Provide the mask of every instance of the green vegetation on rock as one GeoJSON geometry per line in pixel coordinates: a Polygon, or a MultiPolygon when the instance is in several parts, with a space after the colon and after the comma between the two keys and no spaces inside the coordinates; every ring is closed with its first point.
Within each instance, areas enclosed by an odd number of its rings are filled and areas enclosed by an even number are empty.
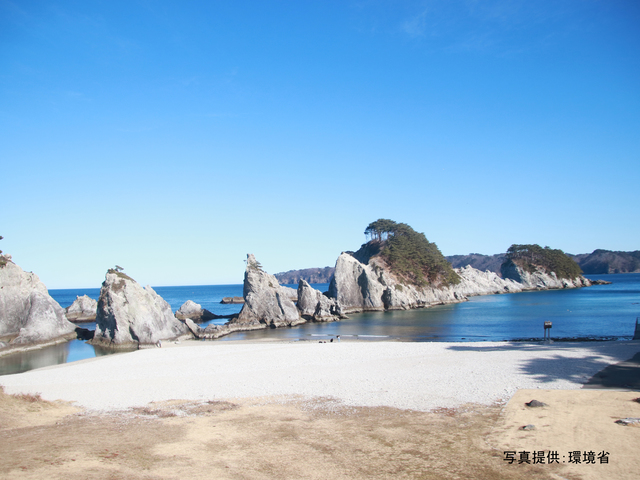
{"type": "Polygon", "coordinates": [[[530,273],[534,273],[537,269],[537,267],[541,267],[548,272],[554,272],[558,278],[573,279],[581,275],[582,271],[578,264],[561,250],[547,247],[543,248],[536,244],[528,244],[524,245],[514,244],[507,251],[506,258],[530,273]]]}
{"type": "Polygon", "coordinates": [[[429,283],[440,285],[458,284],[460,279],[440,251],[435,243],[429,242],[424,234],[417,232],[407,224],[399,223],[386,219],[380,219],[368,225],[364,234],[372,238],[371,242],[380,242],[380,255],[389,265],[393,273],[399,276],[408,282],[422,287],[429,283]]]}
{"type": "Polygon", "coordinates": [[[248,259],[250,260],[247,260],[249,268],[255,271],[261,272],[265,271],[262,269],[262,265],[256,260],[248,259]]]}
{"type": "MultiPolygon", "coordinates": [[[[2,267],[6,266],[7,262],[6,257],[5,259],[3,255],[2,257],[2,250],[0,250],[0,268],[4,268],[2,267]]],[[[2,238],[4,237],[0,236],[0,240],[4,239],[2,238]]]]}
{"type": "Polygon", "coordinates": [[[108,269],[108,273],[114,274],[118,277],[122,279],[129,280],[135,282],[135,280],[130,277],[123,272],[120,271],[115,269],[108,269]]]}

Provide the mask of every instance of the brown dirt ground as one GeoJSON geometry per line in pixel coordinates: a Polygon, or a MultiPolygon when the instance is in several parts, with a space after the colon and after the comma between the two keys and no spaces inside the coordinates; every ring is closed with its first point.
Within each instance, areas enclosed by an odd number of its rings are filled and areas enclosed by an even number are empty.
{"type": "Polygon", "coordinates": [[[501,408],[469,405],[458,409],[445,409],[428,413],[385,408],[352,408],[324,399],[275,398],[203,403],[174,401],[116,414],[89,414],[63,403],[46,402],[34,396],[9,396],[0,391],[0,478],[23,479],[242,479],[470,479],[529,479],[580,478],[565,473],[564,466],[510,465],[505,462],[503,452],[492,448],[486,439],[501,417],[501,408]]]}
{"type": "Polygon", "coordinates": [[[531,458],[534,452],[559,452],[558,463],[564,462],[566,467],[562,475],[568,477],[570,472],[586,480],[614,479],[619,480],[634,480],[639,478],[640,460],[638,453],[640,446],[640,422],[624,426],[615,421],[626,418],[640,418],[640,405],[637,391],[603,390],[586,389],[574,390],[537,390],[518,390],[507,404],[488,439],[490,444],[501,450],[509,450],[517,452],[528,451],[531,458]],[[543,402],[547,405],[539,408],[526,407],[526,403],[534,399],[543,402]],[[572,463],[569,452],[580,452],[580,463],[572,463]],[[535,425],[534,430],[521,430],[523,425],[535,425]],[[602,452],[606,452],[606,464],[597,456],[602,452]],[[585,452],[591,452],[593,458],[585,456],[585,452]]]}

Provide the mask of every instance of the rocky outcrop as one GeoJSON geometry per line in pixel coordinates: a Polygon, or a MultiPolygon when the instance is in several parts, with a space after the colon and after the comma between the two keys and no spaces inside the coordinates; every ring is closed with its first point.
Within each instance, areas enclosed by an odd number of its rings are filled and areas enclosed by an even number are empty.
{"type": "Polygon", "coordinates": [[[70,306],[65,309],[65,313],[68,320],[74,322],[86,322],[95,320],[97,312],[97,301],[85,295],[81,296],[77,296],[76,300],[70,306]]]}
{"type": "Polygon", "coordinates": [[[125,274],[114,270],[109,270],[102,285],[98,304],[96,320],[96,329],[92,344],[116,348],[130,348],[134,346],[154,345],[160,340],[171,340],[189,333],[187,326],[174,317],[170,305],[149,286],[143,288],[134,280],[125,274]]]}
{"type": "Polygon", "coordinates": [[[462,268],[455,269],[461,280],[459,284],[453,287],[457,295],[467,297],[479,295],[484,295],[521,292],[523,289],[523,285],[511,279],[504,279],[500,277],[493,271],[481,271],[470,266],[462,268]]]}
{"type": "Polygon", "coordinates": [[[299,281],[297,297],[298,299],[297,307],[301,315],[304,319],[319,322],[325,322],[336,321],[345,318],[341,311],[340,306],[335,298],[329,298],[319,291],[313,288],[304,280],[299,281]]]}
{"type": "Polygon", "coordinates": [[[235,296],[233,297],[225,297],[221,300],[220,304],[243,304],[244,302],[244,298],[242,297],[235,296]]]}
{"type": "Polygon", "coordinates": [[[349,253],[343,252],[337,259],[334,275],[330,283],[328,294],[330,298],[336,299],[344,314],[355,312],[384,310],[384,304],[382,300],[382,295],[387,286],[374,266],[362,263],[349,253]]]}
{"type": "Polygon", "coordinates": [[[295,303],[298,299],[298,290],[290,287],[285,286],[281,286],[281,291],[285,293],[290,300],[295,303]]]}
{"type": "Polygon", "coordinates": [[[346,314],[359,312],[421,308],[439,304],[445,304],[466,301],[470,296],[520,292],[526,290],[588,287],[592,282],[581,276],[571,279],[560,279],[553,273],[547,273],[541,270],[531,274],[516,266],[503,269],[503,278],[491,271],[482,272],[470,266],[455,270],[461,281],[457,284],[446,286],[431,286],[419,287],[400,280],[390,269],[380,257],[343,252],[338,258],[334,275],[327,294],[341,306],[341,312],[346,314]]]}
{"type": "Polygon", "coordinates": [[[330,298],[336,299],[340,306],[343,314],[368,311],[401,310],[419,308],[446,303],[453,303],[466,300],[465,296],[461,296],[451,287],[436,288],[429,286],[421,288],[403,283],[394,275],[380,258],[375,256],[369,257],[367,265],[356,259],[354,254],[343,252],[337,260],[335,273],[329,288],[328,294],[330,298]]]}
{"type": "Polygon", "coordinates": [[[55,341],[62,341],[75,338],[75,326],[66,319],[64,311],[56,301],[49,295],[46,287],[35,274],[25,272],[11,260],[11,255],[0,255],[0,337],[8,347],[20,345],[39,344],[55,341]]]}
{"type": "Polygon", "coordinates": [[[578,276],[572,279],[558,278],[555,272],[549,272],[538,266],[534,272],[530,272],[515,264],[513,261],[508,260],[504,262],[501,269],[503,278],[512,280],[522,285],[522,290],[535,290],[552,289],[575,288],[584,287],[592,285],[591,281],[582,276],[578,276]]]}
{"type": "Polygon", "coordinates": [[[336,300],[328,298],[319,291],[309,286],[307,282],[301,281],[297,290],[280,285],[275,277],[265,272],[253,254],[248,254],[243,287],[243,306],[241,312],[224,325],[209,325],[204,329],[189,320],[185,320],[185,324],[196,338],[213,339],[238,331],[299,325],[304,323],[308,320],[322,322],[339,320],[344,317],[336,300]]]}
{"type": "Polygon", "coordinates": [[[217,318],[220,318],[208,310],[207,309],[203,309],[201,305],[194,302],[188,299],[178,310],[175,315],[177,319],[182,320],[190,319],[194,322],[199,323],[217,318]]]}
{"type": "Polygon", "coordinates": [[[245,302],[238,317],[230,321],[229,325],[242,326],[244,330],[258,328],[292,326],[306,322],[300,316],[296,307],[291,298],[292,294],[290,288],[280,286],[276,278],[264,271],[253,255],[248,253],[243,290],[243,295],[245,302]]]}
{"type": "MultiPolygon", "coordinates": [[[[203,328],[188,319],[184,322],[196,339],[216,339],[237,331],[242,331],[253,330],[257,328],[240,323],[229,323],[222,325],[209,324],[206,328],[203,328]]],[[[258,329],[267,327],[264,325],[260,327],[257,327],[258,329]]]]}

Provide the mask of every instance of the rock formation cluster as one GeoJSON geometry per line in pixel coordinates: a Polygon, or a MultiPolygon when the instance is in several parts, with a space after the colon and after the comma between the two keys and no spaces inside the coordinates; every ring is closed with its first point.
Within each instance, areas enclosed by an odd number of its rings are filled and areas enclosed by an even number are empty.
{"type": "Polygon", "coordinates": [[[339,303],[335,298],[330,298],[319,291],[313,288],[304,280],[300,280],[298,288],[298,298],[297,307],[303,319],[318,322],[337,321],[345,317],[339,303]]]}
{"type": "Polygon", "coordinates": [[[507,261],[503,264],[501,269],[503,278],[512,280],[522,285],[522,290],[558,289],[567,288],[575,288],[584,287],[592,285],[591,281],[580,275],[572,279],[558,278],[555,272],[547,272],[543,269],[538,267],[535,272],[529,272],[512,262],[507,261]]]}
{"type": "Polygon", "coordinates": [[[488,271],[482,272],[470,266],[454,269],[460,278],[459,284],[420,287],[399,279],[379,256],[362,256],[357,253],[343,252],[338,258],[334,275],[329,288],[329,296],[337,301],[343,313],[349,314],[357,312],[410,309],[466,301],[470,296],[519,292],[528,290],[545,289],[575,288],[592,285],[589,280],[581,276],[571,279],[559,279],[554,272],[547,272],[540,268],[531,274],[514,264],[506,265],[502,273],[502,278],[494,272],[488,271]]]}
{"type": "Polygon", "coordinates": [[[243,287],[243,295],[245,302],[238,317],[229,323],[240,324],[249,328],[254,327],[258,328],[271,327],[294,326],[306,322],[300,316],[293,300],[292,289],[280,286],[276,277],[265,272],[252,254],[248,254],[243,287]]]}
{"type": "Polygon", "coordinates": [[[243,304],[242,311],[223,326],[211,324],[203,328],[198,323],[219,317],[189,299],[174,315],[169,304],[149,286],[143,288],[118,268],[107,271],[98,302],[86,296],[78,296],[72,305],[65,310],[49,296],[46,288],[35,274],[23,272],[8,255],[0,256],[0,353],[6,346],[37,343],[75,338],[76,328],[68,321],[86,321],[95,318],[96,328],[91,344],[115,348],[140,348],[145,346],[160,345],[161,341],[189,337],[212,339],[237,331],[293,326],[311,321],[320,322],[338,321],[350,313],[371,311],[404,310],[465,301],[471,296],[519,292],[527,290],[587,287],[593,283],[579,274],[576,278],[561,278],[541,267],[528,266],[526,270],[509,260],[502,265],[501,276],[492,270],[481,271],[469,266],[454,269],[460,281],[441,283],[413,283],[395,273],[380,253],[379,245],[375,249],[366,243],[358,252],[344,252],[338,257],[328,292],[323,293],[313,288],[303,279],[299,280],[297,290],[280,285],[276,277],[265,272],[253,254],[247,255],[242,298],[233,297],[228,301],[243,304]]]}

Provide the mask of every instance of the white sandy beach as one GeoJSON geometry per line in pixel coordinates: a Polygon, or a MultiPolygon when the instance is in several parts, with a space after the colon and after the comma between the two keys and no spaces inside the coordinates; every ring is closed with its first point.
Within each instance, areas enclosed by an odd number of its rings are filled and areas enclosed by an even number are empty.
{"type": "Polygon", "coordinates": [[[542,344],[491,342],[473,343],[397,343],[393,342],[289,343],[187,342],[103,357],[0,377],[0,383],[7,393],[40,393],[43,399],[70,401],[89,410],[120,410],[173,399],[192,400],[213,400],[281,396],[330,397],[346,405],[361,406],[385,406],[423,411],[441,407],[455,407],[468,403],[487,405],[507,401],[518,389],[579,389],[593,375],[608,365],[629,359],[640,350],[640,342],[581,342],[542,344]]]}

